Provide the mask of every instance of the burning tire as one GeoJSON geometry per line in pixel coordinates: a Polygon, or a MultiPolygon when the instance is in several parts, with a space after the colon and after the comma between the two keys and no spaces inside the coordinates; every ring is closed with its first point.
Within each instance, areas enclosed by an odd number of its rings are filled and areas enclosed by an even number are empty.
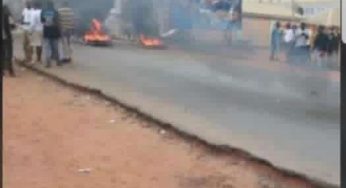
{"type": "Polygon", "coordinates": [[[139,40],[140,45],[144,47],[144,48],[157,49],[164,49],[165,47],[165,46],[162,40],[158,38],[145,36],[146,35],[141,34],[139,40]]]}
{"type": "Polygon", "coordinates": [[[84,36],[83,35],[83,40],[86,45],[92,45],[103,46],[107,46],[112,44],[112,40],[111,36],[107,34],[103,31],[101,21],[100,23],[97,19],[93,19],[92,21],[90,30],[86,32],[84,36]]]}

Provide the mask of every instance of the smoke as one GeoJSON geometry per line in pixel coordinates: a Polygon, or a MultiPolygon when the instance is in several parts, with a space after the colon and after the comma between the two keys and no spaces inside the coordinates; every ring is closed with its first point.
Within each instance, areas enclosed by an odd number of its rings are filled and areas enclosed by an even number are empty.
{"type": "Polygon", "coordinates": [[[55,4],[55,7],[58,8],[62,6],[63,2],[68,1],[69,5],[74,11],[76,15],[77,26],[76,30],[77,34],[82,35],[89,29],[91,22],[91,20],[95,18],[101,21],[103,21],[106,17],[108,13],[113,7],[114,0],[54,0],[55,4]]]}
{"type": "Polygon", "coordinates": [[[24,7],[22,0],[3,0],[3,4],[5,4],[9,7],[11,14],[15,20],[19,20],[21,15],[21,12],[24,7]]]}

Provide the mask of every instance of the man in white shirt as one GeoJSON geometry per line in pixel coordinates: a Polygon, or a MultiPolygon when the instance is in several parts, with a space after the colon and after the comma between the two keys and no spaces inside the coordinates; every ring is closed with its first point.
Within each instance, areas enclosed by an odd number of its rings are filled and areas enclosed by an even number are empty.
{"type": "Polygon", "coordinates": [[[28,0],[26,3],[26,8],[23,9],[22,16],[22,27],[24,31],[23,50],[24,50],[25,58],[26,62],[30,62],[32,58],[32,49],[30,45],[30,27],[32,19],[31,17],[33,12],[32,5],[31,1],[28,0]]]}
{"type": "MultiPolygon", "coordinates": [[[[37,1],[36,1],[33,6],[33,9],[31,14],[30,29],[30,34],[31,49],[35,50],[36,52],[36,58],[37,56],[36,62],[41,62],[42,50],[43,30],[43,25],[41,21],[41,11],[42,13],[41,4],[37,1]]],[[[36,63],[35,62],[32,58],[32,63],[36,63]]]]}
{"type": "Polygon", "coordinates": [[[291,43],[294,39],[294,35],[292,27],[291,29],[291,25],[289,22],[286,26],[286,29],[284,33],[284,42],[287,43],[291,43]]]}
{"type": "Polygon", "coordinates": [[[296,39],[295,46],[298,47],[305,47],[309,45],[309,31],[306,27],[304,23],[303,22],[301,26],[297,31],[296,35],[296,39]]]}
{"type": "Polygon", "coordinates": [[[291,49],[292,49],[294,41],[295,34],[293,29],[291,23],[287,23],[286,26],[285,30],[284,31],[284,38],[283,36],[284,45],[286,56],[286,60],[290,59],[289,58],[289,54],[291,49]]]}
{"type": "Polygon", "coordinates": [[[308,62],[310,59],[310,51],[309,42],[310,34],[308,29],[307,28],[305,23],[301,23],[300,27],[297,31],[295,35],[295,55],[297,56],[296,63],[308,63],[308,62]]]}

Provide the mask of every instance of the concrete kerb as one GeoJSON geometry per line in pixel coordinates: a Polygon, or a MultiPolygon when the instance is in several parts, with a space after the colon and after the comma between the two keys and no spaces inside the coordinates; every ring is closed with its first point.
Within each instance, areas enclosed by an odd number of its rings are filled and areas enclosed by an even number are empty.
{"type": "Polygon", "coordinates": [[[281,168],[274,165],[270,162],[264,159],[259,158],[246,151],[242,149],[233,147],[226,145],[217,145],[209,142],[195,135],[186,132],[179,129],[173,125],[155,117],[147,113],[143,112],[139,109],[131,106],[113,97],[104,94],[101,90],[80,85],[81,84],[74,83],[59,77],[55,75],[26,64],[21,60],[15,58],[15,62],[20,66],[24,67],[29,70],[64,86],[83,93],[87,93],[98,98],[105,100],[109,102],[114,105],[124,109],[128,114],[134,114],[138,118],[150,123],[156,128],[163,129],[184,140],[185,142],[190,143],[196,146],[199,146],[209,153],[222,157],[232,156],[247,161],[251,162],[254,164],[267,169],[272,170],[283,177],[295,179],[310,184],[311,187],[322,188],[338,188],[338,186],[323,182],[323,181],[311,178],[306,175],[299,173],[295,172],[291,170],[281,168]]]}

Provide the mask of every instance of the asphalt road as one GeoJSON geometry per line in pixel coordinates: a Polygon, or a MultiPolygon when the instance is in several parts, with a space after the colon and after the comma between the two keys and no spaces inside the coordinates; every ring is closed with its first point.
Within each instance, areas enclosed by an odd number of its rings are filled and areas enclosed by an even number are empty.
{"type": "Polygon", "coordinates": [[[247,58],[256,56],[257,51],[235,49],[228,54],[212,55],[189,51],[173,50],[147,50],[126,45],[117,45],[112,48],[90,47],[75,45],[74,49],[75,63],[61,68],[53,68],[48,71],[73,82],[100,89],[107,94],[115,97],[143,111],[173,124],[180,129],[194,134],[213,143],[220,144],[225,144],[244,149],[257,156],[268,160],[278,166],[305,174],[313,178],[317,178],[338,185],[340,180],[340,95],[338,72],[324,71],[313,69],[299,68],[285,65],[265,63],[266,58],[247,58]]]}

